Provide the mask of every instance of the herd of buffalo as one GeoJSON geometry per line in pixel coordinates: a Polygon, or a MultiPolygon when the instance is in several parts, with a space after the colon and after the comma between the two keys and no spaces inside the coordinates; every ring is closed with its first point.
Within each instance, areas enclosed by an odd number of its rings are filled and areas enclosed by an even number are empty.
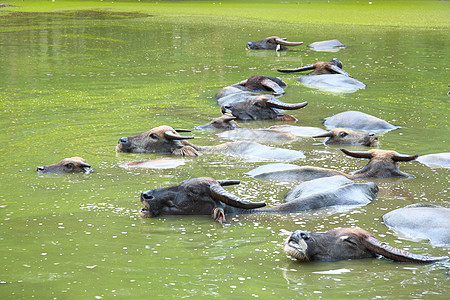
{"type": "MultiPolygon", "coordinates": [[[[295,140],[301,137],[325,138],[324,143],[338,145],[378,146],[378,134],[399,128],[376,117],[357,111],[348,111],[326,118],[324,124],[329,130],[304,126],[282,125],[259,129],[242,128],[238,121],[267,120],[291,121],[296,119],[283,111],[304,109],[309,103],[286,103],[277,98],[285,93],[286,83],[279,77],[255,75],[247,79],[223,88],[216,95],[217,103],[221,106],[222,116],[206,124],[194,127],[198,129],[218,129],[222,132],[218,135],[235,141],[212,146],[200,146],[190,142],[194,137],[179,134],[190,130],[174,128],[164,125],[133,136],[120,138],[116,148],[118,152],[196,156],[202,153],[226,153],[287,162],[306,157],[301,151],[268,146],[258,143],[264,141],[279,144],[295,140]]],[[[328,207],[365,205],[376,198],[379,187],[373,182],[358,182],[357,179],[398,177],[411,178],[416,177],[400,170],[397,163],[418,160],[422,163],[442,167],[450,167],[450,153],[439,153],[421,156],[402,154],[390,150],[372,149],[365,151],[351,151],[341,147],[342,152],[351,157],[367,159],[369,163],[361,169],[349,174],[336,170],[312,166],[302,166],[286,163],[270,163],[249,171],[248,174],[254,178],[297,182],[301,183],[285,195],[285,203],[267,208],[266,203],[249,201],[227,191],[224,187],[239,184],[239,180],[217,180],[207,177],[189,179],[178,185],[141,192],[140,200],[144,206],[139,213],[141,217],[150,217],[182,215],[199,215],[210,216],[213,220],[224,223],[228,215],[256,213],[289,213],[304,212],[328,207]]],[[[284,247],[285,252],[299,262],[326,261],[367,258],[381,256],[400,262],[419,263],[429,263],[448,260],[448,256],[438,257],[422,256],[392,247],[380,241],[370,233],[360,228],[338,228],[319,233],[311,233],[297,230],[289,238],[284,247]]],[[[384,223],[397,231],[428,240],[435,246],[450,246],[450,209],[425,203],[419,203],[392,211],[383,216],[384,223]]],[[[311,71],[308,75],[297,78],[304,86],[350,92],[366,87],[344,70],[342,62],[334,58],[329,61],[319,61],[299,68],[279,69],[281,73],[311,71]]],[[[38,173],[56,173],[91,172],[91,166],[81,157],[66,158],[55,164],[36,168],[38,173]]],[[[260,41],[247,43],[247,49],[285,51],[290,46],[297,46],[303,42],[290,42],[283,38],[272,36],[260,41]]],[[[147,161],[136,161],[120,165],[124,167],[175,167],[184,163],[180,160],[164,158],[147,161]]],[[[309,48],[334,52],[346,46],[337,40],[310,43],[309,48]]]]}

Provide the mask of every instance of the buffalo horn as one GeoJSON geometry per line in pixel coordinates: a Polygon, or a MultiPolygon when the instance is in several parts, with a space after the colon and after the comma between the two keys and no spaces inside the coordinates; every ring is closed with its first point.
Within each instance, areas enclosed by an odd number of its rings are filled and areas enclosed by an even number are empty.
{"type": "Polygon", "coordinates": [[[288,69],[278,69],[279,72],[288,73],[293,72],[297,72],[310,70],[314,69],[314,64],[310,64],[298,68],[288,69]]]}
{"type": "Polygon", "coordinates": [[[233,120],[238,119],[234,116],[225,116],[223,120],[225,121],[223,122],[229,122],[233,120]]]}
{"type": "Polygon", "coordinates": [[[177,134],[170,130],[168,130],[164,132],[164,135],[167,139],[172,140],[181,140],[188,139],[192,139],[195,137],[189,136],[182,136],[177,134]]]}
{"type": "Polygon", "coordinates": [[[191,132],[191,130],[187,129],[182,129],[176,128],[178,129],[173,129],[177,132],[191,132]]]}
{"type": "Polygon", "coordinates": [[[91,165],[85,162],[80,162],[80,166],[84,168],[90,168],[91,166],[91,165]]]}
{"type": "Polygon", "coordinates": [[[327,132],[317,135],[311,137],[315,138],[328,137],[332,137],[333,135],[334,134],[330,131],[328,132],[327,132]]]}
{"type": "Polygon", "coordinates": [[[211,193],[212,197],[228,205],[239,208],[248,209],[260,208],[266,205],[264,202],[253,202],[245,200],[242,199],[237,196],[230,193],[225,190],[219,185],[212,185],[210,188],[211,193]]]}
{"type": "Polygon", "coordinates": [[[328,68],[339,74],[349,77],[353,77],[351,75],[339,67],[335,65],[331,65],[329,66],[328,67],[328,68]]]}
{"type": "Polygon", "coordinates": [[[364,240],[366,248],[372,251],[377,254],[378,254],[395,261],[413,263],[425,264],[443,260],[448,259],[448,257],[432,257],[419,255],[408,252],[388,245],[380,241],[372,236],[370,236],[364,240]]]}
{"type": "Polygon", "coordinates": [[[345,154],[356,158],[364,158],[371,159],[373,155],[372,154],[371,152],[365,151],[350,151],[343,148],[339,149],[345,154]]]}
{"type": "Polygon", "coordinates": [[[309,102],[295,103],[285,103],[277,99],[272,98],[266,101],[266,102],[270,107],[282,109],[287,110],[294,110],[299,109],[305,107],[308,103],[309,102]]]}
{"type": "Polygon", "coordinates": [[[284,38],[276,38],[275,40],[277,44],[279,44],[287,46],[295,46],[303,44],[303,42],[290,42],[288,41],[284,38]]]}
{"type": "Polygon", "coordinates": [[[240,181],[238,180],[217,180],[220,185],[223,186],[235,185],[240,184],[240,181]]]}
{"type": "Polygon", "coordinates": [[[395,161],[410,161],[415,160],[418,156],[418,154],[412,155],[397,154],[399,153],[395,154],[394,154],[392,158],[395,161]]]}

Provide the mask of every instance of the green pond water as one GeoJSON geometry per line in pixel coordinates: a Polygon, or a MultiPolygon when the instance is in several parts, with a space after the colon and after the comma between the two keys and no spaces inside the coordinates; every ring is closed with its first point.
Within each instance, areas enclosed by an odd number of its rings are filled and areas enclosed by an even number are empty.
{"type": "MultiPolygon", "coordinates": [[[[392,149],[404,154],[448,152],[450,131],[448,85],[450,38],[447,30],[391,27],[299,25],[229,19],[222,17],[162,17],[137,14],[76,12],[52,14],[19,14],[0,18],[0,97],[1,104],[0,215],[1,299],[92,299],[168,297],[249,298],[334,298],[447,299],[450,292],[447,269],[441,265],[415,265],[395,263],[385,259],[370,259],[301,265],[287,257],[282,248],[289,233],[297,229],[324,231],[338,227],[362,227],[393,246],[426,255],[449,255],[450,247],[432,247],[427,241],[408,240],[382,224],[382,215],[396,208],[419,202],[426,202],[449,207],[449,169],[428,167],[417,162],[400,163],[401,170],[416,175],[415,179],[374,179],[380,188],[379,196],[369,205],[341,212],[325,211],[278,215],[260,214],[229,217],[229,225],[220,225],[205,217],[140,219],[137,214],[142,205],[139,200],[140,191],[173,185],[189,178],[207,176],[219,179],[240,179],[242,184],[226,188],[240,197],[273,205],[283,202],[283,195],[296,184],[252,179],[246,172],[268,162],[249,162],[245,158],[226,155],[205,155],[186,159],[186,164],[175,169],[159,170],[126,170],[118,167],[119,163],[165,156],[115,153],[115,146],[120,137],[134,135],[164,124],[179,128],[191,128],[221,115],[213,95],[222,87],[243,80],[254,74],[281,76],[287,83],[285,102],[309,102],[308,107],[291,113],[298,119],[296,125],[323,127],[322,118],[347,110],[358,110],[378,117],[402,127],[380,136],[380,149],[392,149]],[[294,79],[298,74],[279,74],[276,68],[297,66],[337,57],[343,62],[345,70],[367,85],[367,89],[349,94],[326,93],[304,87],[294,79]],[[245,44],[271,35],[282,35],[293,41],[311,42],[336,38],[349,47],[336,53],[314,52],[303,45],[283,53],[245,51],[245,44]],[[82,156],[96,170],[89,174],[37,175],[36,166],[51,164],[70,156],[82,156]]],[[[304,151],[306,158],[291,163],[332,168],[350,172],[361,168],[367,161],[344,156],[337,147],[324,146],[319,139],[305,138],[282,147],[304,151]]],[[[196,144],[211,145],[222,142],[213,131],[193,130],[196,144]]],[[[242,124],[246,127],[267,127],[281,123],[267,121],[242,124]]],[[[349,147],[354,150],[366,150],[361,147],[349,147]]]]}

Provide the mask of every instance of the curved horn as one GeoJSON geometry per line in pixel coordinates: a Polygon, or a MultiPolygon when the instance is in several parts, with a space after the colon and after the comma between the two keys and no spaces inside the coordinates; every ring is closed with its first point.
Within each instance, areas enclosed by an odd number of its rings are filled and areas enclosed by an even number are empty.
{"type": "Polygon", "coordinates": [[[364,158],[371,159],[373,155],[372,154],[371,152],[365,151],[350,151],[343,148],[339,149],[345,154],[356,158],[364,158]]]}
{"type": "Polygon", "coordinates": [[[189,136],[182,136],[175,133],[172,131],[168,130],[164,132],[164,135],[167,139],[172,140],[181,140],[188,139],[192,139],[195,137],[189,136]]]}
{"type": "Polygon", "coordinates": [[[326,67],[333,71],[337,73],[348,77],[352,77],[351,75],[339,67],[335,65],[330,65],[326,67]]]}
{"type": "Polygon", "coordinates": [[[177,129],[173,129],[177,132],[191,132],[191,130],[187,129],[183,129],[175,128],[177,129]]]}
{"type": "Polygon", "coordinates": [[[267,78],[261,81],[261,85],[268,89],[273,91],[276,95],[281,95],[285,93],[284,89],[279,86],[276,82],[270,79],[267,78]]]}
{"type": "Polygon", "coordinates": [[[223,122],[229,122],[233,120],[238,119],[234,116],[225,116],[223,120],[225,121],[223,122]]]}
{"type": "Polygon", "coordinates": [[[285,103],[275,98],[272,98],[266,101],[269,107],[277,108],[287,110],[294,110],[299,109],[305,107],[308,103],[309,102],[295,103],[285,103]]]}
{"type": "Polygon", "coordinates": [[[412,155],[397,154],[399,153],[395,154],[394,154],[392,158],[395,161],[402,161],[407,162],[405,161],[410,161],[414,160],[418,158],[418,154],[412,155]]]}
{"type": "Polygon", "coordinates": [[[310,64],[301,67],[290,69],[278,69],[279,72],[287,73],[294,72],[306,71],[314,69],[314,64],[310,64]]]}
{"type": "Polygon", "coordinates": [[[449,258],[445,256],[441,257],[432,257],[419,255],[408,252],[407,251],[390,246],[385,243],[380,241],[372,236],[370,236],[364,240],[365,247],[375,253],[395,261],[404,262],[424,264],[431,263],[447,259],[449,258]]]}
{"type": "Polygon", "coordinates": [[[290,42],[285,39],[281,38],[276,38],[275,40],[277,44],[279,44],[287,46],[295,46],[303,44],[303,42],[290,42]]]}
{"type": "Polygon", "coordinates": [[[238,180],[217,180],[217,182],[221,185],[219,186],[224,186],[235,185],[240,184],[240,181],[238,180]]]}
{"type": "Polygon", "coordinates": [[[80,162],[80,166],[83,167],[91,168],[91,165],[85,162],[80,162]]]}
{"type": "Polygon", "coordinates": [[[317,135],[311,137],[315,138],[328,137],[332,137],[333,135],[334,134],[330,131],[328,132],[327,132],[317,135]]]}
{"type": "Polygon", "coordinates": [[[216,199],[221,201],[226,204],[234,207],[246,209],[252,209],[262,207],[266,205],[264,202],[253,202],[241,199],[241,198],[226,191],[219,185],[211,185],[210,190],[212,197],[216,199]]]}

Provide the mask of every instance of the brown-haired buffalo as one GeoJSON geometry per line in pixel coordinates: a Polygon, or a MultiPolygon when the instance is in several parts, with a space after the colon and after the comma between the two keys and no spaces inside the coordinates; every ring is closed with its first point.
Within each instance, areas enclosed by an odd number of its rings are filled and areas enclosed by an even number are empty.
{"type": "Polygon", "coordinates": [[[394,151],[376,149],[372,149],[368,151],[351,151],[344,149],[340,150],[347,155],[358,158],[364,158],[369,159],[369,163],[360,170],[356,171],[351,174],[347,174],[337,170],[327,169],[318,167],[306,166],[299,166],[288,164],[270,164],[261,166],[248,172],[252,177],[262,179],[272,179],[284,181],[308,181],[313,179],[338,175],[342,175],[350,179],[381,178],[395,177],[412,178],[416,176],[401,171],[398,167],[397,162],[405,162],[415,160],[419,155],[408,155],[400,154],[394,151]]]}
{"type": "Polygon", "coordinates": [[[290,50],[285,46],[295,46],[303,44],[303,42],[291,42],[287,41],[287,38],[281,38],[277,36],[271,36],[259,41],[252,42],[248,42],[246,46],[246,49],[253,50],[277,50],[275,51],[283,50],[281,51],[290,50]]]}
{"type": "Polygon", "coordinates": [[[86,160],[80,157],[73,157],[69,158],[66,158],[57,163],[51,165],[45,166],[39,166],[36,171],[39,173],[88,173],[92,170],[90,165],[86,161],[86,160]]]}
{"type": "Polygon", "coordinates": [[[333,74],[340,74],[345,76],[352,77],[352,76],[342,69],[342,63],[338,58],[334,58],[328,61],[319,61],[313,64],[306,65],[298,68],[288,69],[278,69],[279,72],[287,73],[294,72],[299,72],[303,71],[314,70],[308,74],[310,75],[333,74]]]}
{"type": "Polygon", "coordinates": [[[313,136],[313,138],[317,138],[326,137],[323,144],[338,145],[352,145],[373,146],[378,146],[378,137],[375,133],[359,132],[349,129],[340,128],[336,128],[324,133],[313,136]]]}
{"type": "Polygon", "coordinates": [[[293,121],[297,120],[293,116],[280,113],[279,109],[288,110],[296,110],[305,107],[309,102],[295,103],[285,103],[279,99],[272,97],[260,96],[254,98],[249,101],[233,103],[222,106],[222,113],[226,114],[230,114],[234,116],[239,120],[245,121],[258,120],[272,120],[293,121]]]}
{"type": "Polygon", "coordinates": [[[333,261],[353,259],[374,258],[380,255],[398,262],[415,263],[424,264],[447,260],[447,256],[439,257],[432,257],[413,254],[406,251],[392,247],[381,241],[365,230],[358,228],[340,228],[338,229],[333,229],[323,233],[311,233],[298,230],[291,235],[284,247],[286,253],[300,262],[325,261],[333,261]]]}
{"type": "MultiPolygon", "coordinates": [[[[265,208],[260,208],[266,205],[264,202],[253,202],[245,200],[233,194],[226,191],[223,186],[235,184],[239,184],[239,181],[233,180],[216,181],[214,178],[202,177],[187,180],[178,185],[145,191],[141,193],[140,201],[146,206],[140,212],[141,217],[149,217],[183,215],[197,215],[210,216],[215,220],[219,222],[225,222],[225,215],[232,214],[243,214],[264,212],[267,213],[283,213],[302,212],[334,205],[349,205],[342,202],[342,195],[349,192],[350,187],[342,189],[336,193],[319,193],[302,198],[298,198],[288,202],[273,207],[265,208]]],[[[359,183],[354,185],[354,188],[363,191],[364,197],[370,201],[374,199],[378,191],[378,188],[375,183],[359,183]]]]}
{"type": "Polygon", "coordinates": [[[233,130],[242,127],[235,121],[236,117],[232,116],[224,115],[222,116],[214,119],[208,123],[203,125],[193,127],[199,129],[214,129],[233,130]]]}

